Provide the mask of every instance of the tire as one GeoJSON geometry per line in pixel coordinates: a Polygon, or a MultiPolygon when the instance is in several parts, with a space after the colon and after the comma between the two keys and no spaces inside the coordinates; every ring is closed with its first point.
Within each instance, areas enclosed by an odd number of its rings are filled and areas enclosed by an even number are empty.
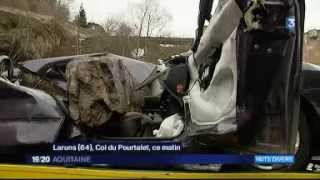
{"type": "Polygon", "coordinates": [[[301,112],[299,125],[299,129],[298,129],[300,141],[299,146],[297,150],[297,152],[295,156],[295,163],[291,166],[288,168],[291,170],[305,170],[306,167],[310,158],[311,152],[311,137],[307,121],[306,117],[303,112],[302,110],[301,112]]]}
{"type": "Polygon", "coordinates": [[[289,170],[294,171],[305,170],[306,167],[309,161],[311,152],[311,137],[307,121],[305,114],[301,110],[297,138],[296,147],[295,162],[292,166],[276,165],[271,166],[265,165],[253,165],[254,168],[260,170],[266,171],[281,170],[289,170]]]}

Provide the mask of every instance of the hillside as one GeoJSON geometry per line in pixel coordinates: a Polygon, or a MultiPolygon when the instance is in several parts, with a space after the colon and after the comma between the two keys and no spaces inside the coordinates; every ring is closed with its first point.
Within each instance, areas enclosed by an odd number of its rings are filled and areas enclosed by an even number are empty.
{"type": "MultiPolygon", "coordinates": [[[[112,36],[104,31],[100,25],[93,23],[89,23],[87,28],[80,28],[72,23],[50,16],[4,6],[0,6],[0,55],[8,55],[17,61],[22,61],[30,59],[69,55],[89,53],[104,52],[108,51],[117,54],[130,57],[134,57],[132,52],[137,48],[137,37],[112,36]]],[[[142,38],[139,48],[144,48],[146,51],[142,60],[156,63],[157,59],[174,55],[187,51],[191,47],[192,39],[170,38],[142,38]]]]}
{"type": "Polygon", "coordinates": [[[19,61],[36,58],[67,55],[75,54],[75,45],[77,39],[85,39],[96,35],[94,34],[102,32],[96,30],[79,28],[71,23],[61,20],[59,20],[51,16],[43,15],[31,12],[8,7],[0,6],[0,54],[5,54],[19,61]]]}

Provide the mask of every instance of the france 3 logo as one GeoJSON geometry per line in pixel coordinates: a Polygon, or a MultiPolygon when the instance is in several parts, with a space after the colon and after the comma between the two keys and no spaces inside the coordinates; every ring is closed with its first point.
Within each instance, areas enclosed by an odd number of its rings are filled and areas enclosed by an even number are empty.
{"type": "Polygon", "coordinates": [[[286,29],[290,32],[296,31],[295,30],[296,25],[296,21],[295,17],[287,17],[286,20],[286,29]]]}

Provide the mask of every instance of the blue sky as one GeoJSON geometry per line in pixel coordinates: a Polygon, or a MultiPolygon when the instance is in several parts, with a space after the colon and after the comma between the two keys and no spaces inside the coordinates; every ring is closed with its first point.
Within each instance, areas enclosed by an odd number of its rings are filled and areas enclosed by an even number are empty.
{"type": "MultiPolygon", "coordinates": [[[[186,37],[193,37],[195,31],[197,20],[198,8],[198,4],[199,0],[158,0],[160,5],[164,8],[171,14],[173,18],[168,30],[171,31],[173,36],[186,37]]],[[[74,3],[72,5],[73,13],[75,14],[79,8],[79,7],[82,2],[87,12],[87,16],[89,21],[93,21],[99,23],[103,23],[105,19],[109,16],[118,16],[124,17],[128,15],[128,10],[133,2],[138,2],[143,0],[74,0],[74,3]]],[[[314,28],[320,29],[320,0],[306,0],[306,30],[314,28]]]]}

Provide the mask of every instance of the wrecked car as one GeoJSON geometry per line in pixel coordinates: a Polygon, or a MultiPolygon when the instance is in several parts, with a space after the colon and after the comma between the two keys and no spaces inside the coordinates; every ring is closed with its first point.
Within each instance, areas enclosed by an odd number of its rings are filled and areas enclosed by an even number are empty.
{"type": "MultiPolygon", "coordinates": [[[[311,137],[317,137],[320,121],[318,103],[319,67],[311,64],[302,64],[302,46],[304,25],[304,1],[284,0],[253,0],[249,2],[237,0],[220,0],[214,15],[210,16],[213,1],[200,0],[199,27],[191,52],[161,60],[159,65],[147,63],[109,53],[94,54],[33,60],[21,63],[14,68],[11,61],[4,58],[6,69],[0,81],[0,143],[3,153],[21,151],[26,153],[26,147],[30,147],[75,139],[80,140],[116,140],[120,138],[147,140],[183,142],[184,148],[192,152],[210,152],[217,147],[224,147],[243,153],[290,153],[296,155],[296,163],[289,168],[298,169],[305,166],[318,142],[311,137]],[[210,20],[208,27],[204,32],[205,20],[210,20]]],[[[280,166],[262,166],[255,166],[261,169],[274,169],[280,166]]]]}

